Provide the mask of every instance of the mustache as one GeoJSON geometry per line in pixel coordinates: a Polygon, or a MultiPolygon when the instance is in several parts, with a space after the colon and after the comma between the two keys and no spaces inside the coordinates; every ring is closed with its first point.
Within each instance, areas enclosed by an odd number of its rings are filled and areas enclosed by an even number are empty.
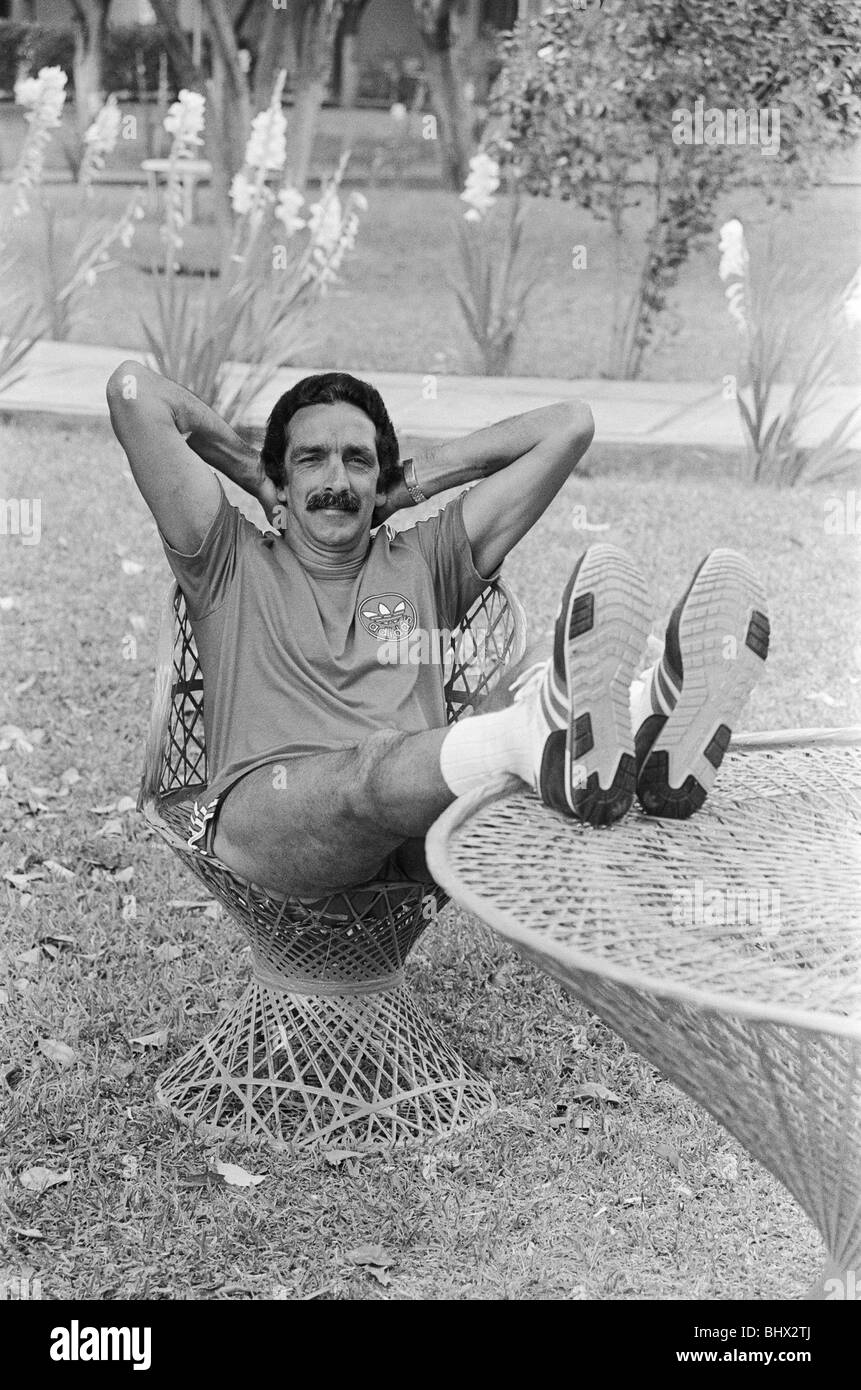
{"type": "Polygon", "coordinates": [[[323,491],[311,494],[306,503],[306,510],[311,511],[327,508],[333,508],[350,513],[357,513],[360,509],[360,502],[357,496],[349,489],[343,489],[339,492],[329,489],[324,489],[323,491]]]}

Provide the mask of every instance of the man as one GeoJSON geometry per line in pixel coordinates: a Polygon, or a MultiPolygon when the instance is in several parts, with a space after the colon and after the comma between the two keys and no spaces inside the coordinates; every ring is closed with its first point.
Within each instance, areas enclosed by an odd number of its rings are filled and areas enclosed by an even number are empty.
{"type": "Polygon", "coordinates": [[[516,773],[554,809],[597,825],[617,821],[638,797],[652,815],[688,816],[703,803],[768,648],[765,596],[748,562],[731,551],[715,551],[703,562],[670,621],[663,656],[629,695],[650,632],[647,586],[630,558],[612,546],[594,545],[580,557],[565,587],[556,623],[552,658],[510,682],[507,707],[446,726],[440,662],[392,659],[392,651],[417,628],[435,633],[453,630],[513,547],[545,511],[593,440],[592,413],[583,402],[560,403],[525,413],[399,463],[398,443],[384,404],[373,387],[341,372],[307,377],[282,396],[271,413],[260,456],[191,392],[128,360],[114,371],[106,388],[112,424],[158,527],[167,557],[186,598],[203,670],[209,783],[205,804],[195,806],[188,844],[270,891],[311,899],[377,878],[428,878],[422,846],[429,826],[451,801],[501,770],[516,773]],[[479,478],[438,515],[397,534],[383,524],[395,510],[479,478]],[[262,533],[230,504],[209,464],[254,496],[283,531],[262,533]]]}

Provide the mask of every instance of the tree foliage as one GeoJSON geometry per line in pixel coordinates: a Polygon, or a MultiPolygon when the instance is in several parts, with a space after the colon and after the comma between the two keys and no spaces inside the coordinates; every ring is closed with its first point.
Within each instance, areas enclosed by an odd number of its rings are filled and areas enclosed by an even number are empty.
{"type": "Polygon", "coordinates": [[[492,93],[490,150],[520,168],[522,187],[536,195],[570,198],[613,223],[618,249],[626,209],[641,199],[635,183],[645,184],[654,208],[639,281],[627,313],[615,312],[613,375],[636,375],[660,312],[693,245],[712,230],[717,197],[734,183],[759,183],[770,197],[787,198],[814,178],[834,150],[856,138],[861,125],[858,52],[861,47],[861,14],[854,0],[830,0],[812,7],[797,0],[637,0],[605,0],[601,8],[562,5],[549,10],[501,41],[503,68],[492,93]],[[780,112],[779,147],[771,156],[755,146],[677,143],[672,139],[676,112],[693,110],[699,97],[706,109],[741,110],[775,108],[780,112]]]}

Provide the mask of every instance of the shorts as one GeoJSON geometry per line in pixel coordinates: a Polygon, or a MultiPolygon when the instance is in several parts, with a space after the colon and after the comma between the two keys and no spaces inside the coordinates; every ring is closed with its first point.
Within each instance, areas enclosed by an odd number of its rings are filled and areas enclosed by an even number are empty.
{"type": "MultiPolygon", "coordinates": [[[[186,841],[188,849],[219,864],[213,848],[216,823],[220,806],[230,787],[208,802],[194,801],[189,820],[189,833],[186,841]]],[[[351,886],[362,887],[371,882],[425,882],[414,878],[402,869],[398,861],[397,847],[382,863],[378,870],[361,883],[351,886]]],[[[319,898],[309,899],[298,898],[304,902],[317,902],[319,898]]],[[[429,880],[428,886],[433,886],[433,880],[429,880]]]]}

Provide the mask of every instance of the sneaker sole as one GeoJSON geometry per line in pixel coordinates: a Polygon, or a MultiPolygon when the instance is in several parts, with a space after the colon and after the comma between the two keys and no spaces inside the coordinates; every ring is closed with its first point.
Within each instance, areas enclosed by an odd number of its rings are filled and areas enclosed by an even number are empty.
{"type": "Polygon", "coordinates": [[[702,806],[713,785],[731,739],[733,727],[763,669],[768,650],[770,630],[765,592],[751,564],[735,552],[718,550],[708,558],[686,600],[680,619],[679,636],[683,682],[679,700],[642,764],[637,781],[637,795],[642,807],[651,815],[685,819],[702,806]]]}
{"type": "Polygon", "coordinates": [[[564,590],[554,643],[554,664],[557,671],[564,670],[567,690],[575,695],[569,703],[569,720],[565,744],[565,794],[573,815],[596,826],[620,820],[632,804],[636,787],[636,768],[629,702],[630,686],[641,660],[651,626],[651,606],[645,580],[627,554],[609,545],[594,545],[586,553],[564,590]]]}

